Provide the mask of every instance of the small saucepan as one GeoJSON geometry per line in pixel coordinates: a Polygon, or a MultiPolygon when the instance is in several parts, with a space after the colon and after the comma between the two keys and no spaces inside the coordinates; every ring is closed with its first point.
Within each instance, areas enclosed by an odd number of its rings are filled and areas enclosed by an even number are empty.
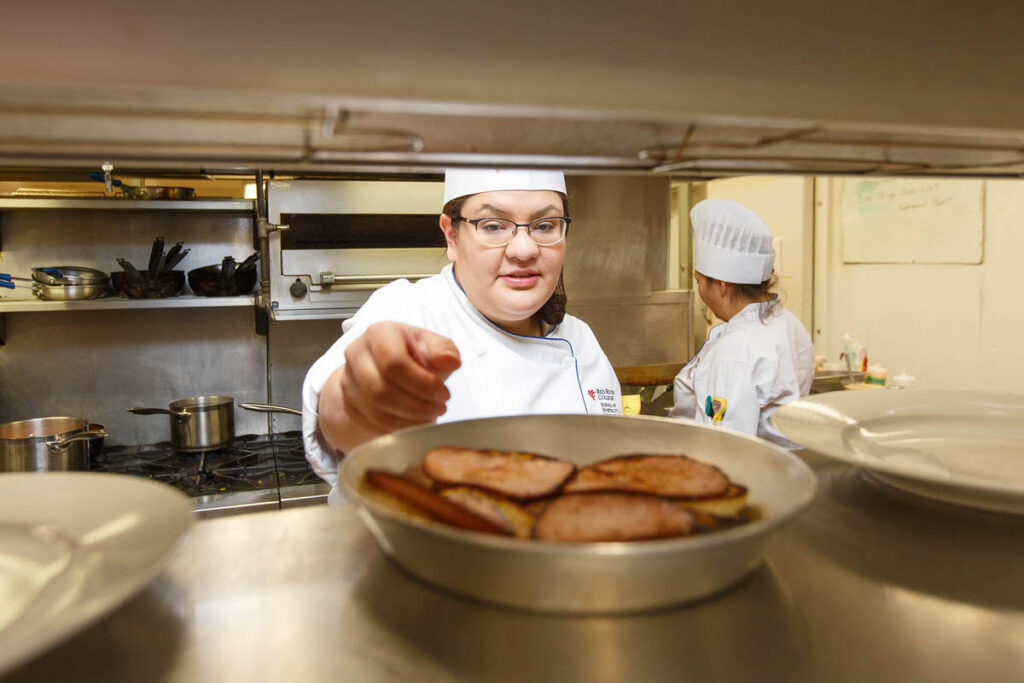
{"type": "Polygon", "coordinates": [[[178,451],[193,453],[200,453],[219,449],[228,446],[234,438],[234,408],[233,397],[219,396],[200,396],[178,400],[170,403],[167,409],[138,407],[127,409],[131,413],[143,415],[165,414],[170,416],[170,440],[173,448],[178,451]]]}
{"type": "Polygon", "coordinates": [[[88,471],[90,463],[90,453],[97,442],[108,435],[100,425],[91,425],[87,419],[78,417],[46,417],[0,424],[0,472],[88,471]]]}

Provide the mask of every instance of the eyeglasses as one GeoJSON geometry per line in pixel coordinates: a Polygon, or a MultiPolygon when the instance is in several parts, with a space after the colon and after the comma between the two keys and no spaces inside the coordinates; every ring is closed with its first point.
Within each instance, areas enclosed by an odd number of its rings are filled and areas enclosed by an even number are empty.
{"type": "Polygon", "coordinates": [[[512,242],[520,228],[525,228],[529,236],[538,244],[544,246],[550,246],[561,242],[564,238],[571,220],[567,217],[548,217],[537,219],[526,224],[518,224],[511,220],[501,218],[487,217],[471,219],[460,216],[460,220],[473,225],[485,245],[494,247],[505,246],[512,242]]]}

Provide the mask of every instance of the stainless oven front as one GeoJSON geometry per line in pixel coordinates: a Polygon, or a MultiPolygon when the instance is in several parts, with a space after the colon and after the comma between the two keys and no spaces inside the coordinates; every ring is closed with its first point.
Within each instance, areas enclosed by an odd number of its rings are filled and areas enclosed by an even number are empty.
{"type": "Polygon", "coordinates": [[[439,221],[444,183],[433,181],[338,181],[270,181],[266,194],[270,223],[289,226],[269,236],[271,308],[276,320],[350,317],[374,290],[400,277],[414,280],[438,273],[447,262],[439,221]]]}

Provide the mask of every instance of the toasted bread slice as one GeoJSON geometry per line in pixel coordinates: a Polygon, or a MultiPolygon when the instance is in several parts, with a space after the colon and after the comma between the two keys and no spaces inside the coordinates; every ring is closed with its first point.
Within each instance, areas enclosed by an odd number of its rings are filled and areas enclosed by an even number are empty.
{"type": "Polygon", "coordinates": [[[513,535],[519,538],[529,538],[535,520],[534,516],[512,501],[489,493],[478,488],[463,486],[445,488],[439,492],[441,496],[459,505],[505,529],[513,535]]]}
{"type": "Polygon", "coordinates": [[[748,493],[747,488],[736,484],[730,484],[726,493],[719,497],[703,499],[676,499],[677,503],[691,510],[702,512],[721,517],[728,517],[733,518],[738,517],[748,509],[748,493]]]}

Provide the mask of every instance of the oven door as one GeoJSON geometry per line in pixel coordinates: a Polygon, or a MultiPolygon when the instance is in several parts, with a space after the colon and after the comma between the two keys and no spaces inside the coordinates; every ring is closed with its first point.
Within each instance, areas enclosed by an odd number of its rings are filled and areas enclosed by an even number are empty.
{"type": "Polygon", "coordinates": [[[444,183],[399,181],[272,181],[268,187],[268,210],[270,223],[290,226],[271,234],[269,242],[272,310],[276,320],[350,317],[375,289],[401,277],[413,280],[437,274],[447,262],[443,236],[438,224],[444,183]]]}

